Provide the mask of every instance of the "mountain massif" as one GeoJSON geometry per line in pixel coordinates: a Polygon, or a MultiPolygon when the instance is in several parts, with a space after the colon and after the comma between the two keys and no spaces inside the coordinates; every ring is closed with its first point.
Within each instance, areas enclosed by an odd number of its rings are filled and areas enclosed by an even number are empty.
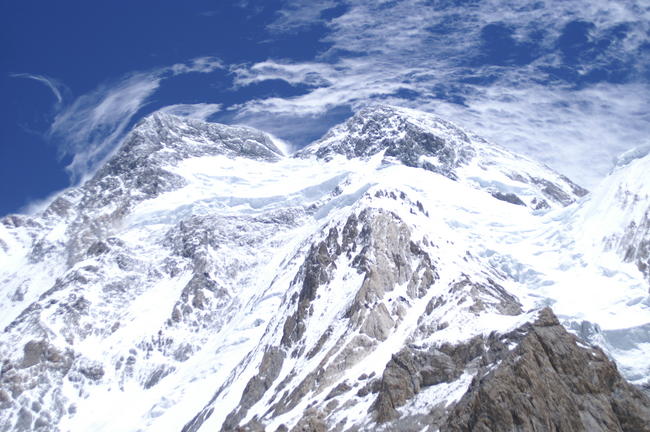
{"type": "Polygon", "coordinates": [[[604,182],[590,193],[542,164],[512,153],[434,115],[390,105],[365,108],[317,141],[288,156],[274,137],[247,127],[212,124],[156,112],[136,125],[113,156],[86,183],[62,192],[42,211],[33,215],[9,215],[0,220],[0,431],[608,431],[650,432],[650,153],[639,150],[622,157],[604,182]]]}

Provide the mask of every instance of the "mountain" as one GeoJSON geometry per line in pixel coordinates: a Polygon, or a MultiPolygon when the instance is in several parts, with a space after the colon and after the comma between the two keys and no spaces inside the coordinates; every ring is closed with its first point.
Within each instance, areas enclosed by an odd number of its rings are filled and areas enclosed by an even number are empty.
{"type": "Polygon", "coordinates": [[[586,238],[591,236],[592,246],[614,252],[623,257],[626,262],[633,262],[650,282],[650,202],[650,155],[650,148],[639,148],[632,150],[621,156],[613,171],[582,207],[580,217],[582,226],[578,235],[582,235],[585,241],[590,241],[586,238]]]}
{"type": "Polygon", "coordinates": [[[573,183],[565,177],[554,172],[547,167],[520,155],[513,154],[441,118],[413,110],[389,106],[379,106],[364,109],[345,123],[330,130],[323,138],[297,153],[300,158],[315,155],[318,159],[330,160],[335,155],[344,155],[348,158],[367,157],[381,153],[387,161],[394,159],[409,167],[418,167],[490,192],[495,198],[538,210],[567,205],[587,194],[586,190],[573,183]]]}
{"type": "Polygon", "coordinates": [[[338,430],[649,430],[650,401],[644,393],[650,381],[650,325],[647,170],[650,156],[629,157],[591,194],[549,168],[490,143],[434,115],[390,106],[366,108],[296,154],[285,156],[270,136],[249,128],[213,124],[157,113],[138,123],[114,156],[87,183],[62,193],[40,215],[10,215],[0,220],[0,305],[3,332],[0,341],[0,430],[313,431],[338,430]]]}

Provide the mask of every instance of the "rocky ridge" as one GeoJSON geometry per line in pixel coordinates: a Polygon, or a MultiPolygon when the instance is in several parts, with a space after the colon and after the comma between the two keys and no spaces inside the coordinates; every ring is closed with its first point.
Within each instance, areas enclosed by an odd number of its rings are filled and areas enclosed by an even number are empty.
{"type": "Polygon", "coordinates": [[[296,153],[298,157],[315,156],[320,159],[330,160],[333,156],[339,154],[349,158],[369,157],[381,153],[386,161],[395,160],[409,167],[419,167],[445,176],[453,180],[462,181],[487,191],[496,198],[513,204],[527,206],[536,210],[569,205],[589,192],[564,177],[523,156],[515,155],[496,145],[439,117],[408,109],[390,106],[374,106],[362,110],[343,124],[333,128],[321,139],[296,153]]]}
{"type": "MultiPolygon", "coordinates": [[[[0,258],[9,265],[0,270],[1,306],[5,313],[1,343],[0,430],[424,430],[644,430],[650,408],[649,399],[621,377],[611,355],[624,366],[622,372],[641,383],[645,378],[642,360],[627,360],[645,345],[640,323],[648,322],[647,281],[642,282],[645,227],[611,241],[598,221],[582,233],[576,221],[601,211],[609,202],[602,191],[576,203],[585,191],[546,167],[493,145],[435,116],[394,107],[377,107],[363,111],[293,157],[283,156],[267,135],[247,128],[213,125],[157,113],[141,122],[110,161],[87,184],[61,194],[41,215],[4,217],[0,224],[0,258]],[[565,290],[579,268],[594,275],[594,282],[629,288],[609,312],[631,320],[628,328],[611,328],[597,315],[574,315],[549,287],[565,290]],[[566,268],[566,257],[634,249],[633,258],[624,253],[604,272],[598,260],[557,271],[549,263],[517,253],[517,246],[558,257],[566,268]],[[581,239],[598,230],[609,242],[585,245],[581,239]],[[549,234],[563,245],[559,252],[549,248],[549,234]],[[562,312],[559,322],[545,305],[551,303],[562,312]],[[562,322],[583,341],[566,332],[562,322]]],[[[647,208],[647,198],[629,184],[645,167],[642,157],[610,178],[634,193],[635,208],[647,208]]],[[[619,211],[607,219],[608,226],[630,226],[619,211]]]]}

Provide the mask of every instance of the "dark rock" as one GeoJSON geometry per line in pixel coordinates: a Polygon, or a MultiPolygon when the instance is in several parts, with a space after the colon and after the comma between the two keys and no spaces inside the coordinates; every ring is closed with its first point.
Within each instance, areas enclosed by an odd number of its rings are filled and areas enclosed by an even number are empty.
{"type": "Polygon", "coordinates": [[[311,408],[306,410],[302,418],[298,422],[291,430],[291,432],[328,432],[328,427],[323,418],[324,417],[322,413],[313,408],[311,408]]]}
{"type": "Polygon", "coordinates": [[[161,382],[159,381],[174,371],[175,369],[174,367],[170,367],[163,365],[161,365],[152,372],[147,380],[144,384],[144,389],[149,389],[161,382]]]}
{"type": "MultiPolygon", "coordinates": [[[[531,177],[532,183],[541,187],[541,192],[549,199],[555,202],[561,203],[562,205],[566,206],[574,202],[575,199],[555,184],[545,179],[531,177]]],[[[569,179],[565,180],[571,184],[574,189],[576,188],[583,189],[567,180],[569,179]]],[[[585,194],[587,193],[585,190],[585,194]]]]}
{"type": "MultiPolygon", "coordinates": [[[[501,314],[514,316],[522,313],[521,305],[518,300],[500,285],[493,280],[488,278],[487,283],[475,282],[471,280],[468,276],[464,275],[463,279],[453,284],[450,289],[450,292],[463,292],[466,298],[472,299],[473,303],[470,307],[470,312],[479,313],[489,307],[494,309],[501,314]]],[[[437,307],[434,304],[433,308],[437,307]]]]}
{"type": "Polygon", "coordinates": [[[301,283],[301,288],[299,292],[297,307],[295,313],[288,317],[284,324],[282,342],[283,345],[287,346],[300,340],[305,330],[305,321],[309,314],[309,308],[311,301],[315,300],[318,287],[330,281],[335,266],[334,262],[341,253],[341,248],[338,242],[338,232],[336,228],[331,228],[326,239],[312,246],[304,262],[294,280],[292,284],[301,283]]]}
{"type": "Polygon", "coordinates": [[[257,375],[250,379],[244,390],[238,407],[227,416],[222,427],[223,432],[235,429],[246,414],[249,408],[259,401],[278,376],[285,358],[285,352],[281,349],[277,347],[269,347],[264,353],[257,375]]]}
{"type": "MultiPolygon", "coordinates": [[[[455,130],[457,140],[464,145],[457,145],[414,124],[390,106],[380,106],[363,109],[341,126],[344,132],[342,141],[318,148],[315,156],[328,160],[336,153],[342,154],[349,158],[358,157],[368,157],[385,150],[385,156],[397,159],[407,166],[416,167],[421,167],[427,170],[439,173],[451,179],[456,179],[455,169],[469,161],[474,153],[469,140],[465,133],[444,120],[439,119],[440,123],[455,130]],[[428,156],[440,163],[434,164],[428,161],[422,162],[422,156],[428,156]],[[388,133],[388,129],[399,131],[391,134],[388,133]]],[[[309,147],[295,155],[302,157],[311,154],[309,147]]],[[[322,140],[330,139],[327,134],[322,140]]]]}
{"type": "Polygon", "coordinates": [[[406,347],[392,357],[385,369],[382,378],[378,396],[371,409],[375,413],[376,421],[382,423],[399,418],[397,409],[420,392],[421,388],[446,382],[451,382],[455,380],[461,375],[462,369],[459,369],[450,356],[440,351],[433,349],[422,351],[412,348],[406,347]]]}
{"type": "Polygon", "coordinates": [[[101,255],[110,251],[110,250],[109,246],[104,242],[102,241],[98,241],[91,245],[86,253],[90,256],[97,256],[101,255]]]}
{"type": "Polygon", "coordinates": [[[18,413],[18,418],[14,427],[14,431],[18,432],[23,431],[30,431],[32,428],[33,417],[29,410],[23,407],[18,413]]]}
{"type": "Polygon", "coordinates": [[[525,204],[516,194],[512,193],[493,192],[492,195],[494,198],[517,205],[525,206],[525,204]]]}
{"type": "Polygon", "coordinates": [[[43,341],[31,341],[24,345],[23,351],[24,351],[22,364],[21,365],[22,368],[27,368],[35,365],[45,360],[46,354],[48,347],[47,343],[43,341]]]}
{"type": "Polygon", "coordinates": [[[98,381],[103,377],[105,372],[101,363],[89,362],[84,362],[79,369],[80,373],[85,376],[85,377],[94,381],[98,381]]]}
{"type": "Polygon", "coordinates": [[[475,377],[468,391],[453,409],[441,431],[482,431],[505,430],[529,431],[548,430],[594,431],[650,431],[650,400],[621,377],[616,367],[600,349],[585,349],[577,345],[577,338],[570,334],[560,325],[551,310],[547,308],[541,312],[536,322],[525,326],[512,333],[513,338],[521,337],[519,344],[513,351],[508,352],[496,368],[485,375],[475,377]],[[516,336],[517,331],[525,336],[516,336]]]}
{"type": "Polygon", "coordinates": [[[350,390],[351,390],[351,386],[346,382],[343,382],[334,387],[326,397],[325,400],[328,400],[338,396],[350,390]]]}
{"type": "Polygon", "coordinates": [[[531,200],[531,205],[534,210],[542,210],[549,209],[551,208],[547,201],[543,199],[537,200],[537,198],[533,198],[532,202],[531,200]]]}
{"type": "Polygon", "coordinates": [[[573,193],[579,197],[587,196],[586,195],[590,192],[588,190],[572,182],[570,179],[563,175],[559,175],[561,176],[559,177],[571,187],[573,193]]]}
{"type": "Polygon", "coordinates": [[[197,432],[203,424],[214,412],[214,408],[210,407],[206,407],[203,409],[182,428],[181,432],[197,432]]]}

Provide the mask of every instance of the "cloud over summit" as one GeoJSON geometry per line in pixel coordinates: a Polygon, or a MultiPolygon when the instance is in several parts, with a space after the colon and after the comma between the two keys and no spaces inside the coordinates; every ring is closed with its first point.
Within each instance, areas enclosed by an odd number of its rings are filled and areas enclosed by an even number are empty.
{"type": "MultiPolygon", "coordinates": [[[[210,90],[203,99],[176,100],[159,110],[189,117],[247,124],[266,130],[301,146],[354,109],[379,101],[434,112],[499,143],[544,162],[589,188],[608,172],[614,156],[645,141],[650,122],[650,6],[639,0],[592,1],[572,0],[547,0],[536,2],[517,0],[454,1],[446,0],[319,0],[312,2],[286,0],[281,8],[269,12],[260,31],[266,44],[289,44],[301,52],[292,57],[290,49],[277,56],[272,48],[265,57],[243,56],[228,64],[209,56],[156,69],[126,74],[61,107],[51,127],[50,136],[60,143],[62,153],[74,157],[68,169],[75,180],[83,178],[113,151],[136,118],[158,99],[163,81],[193,73],[207,75],[220,70],[219,92],[210,90]],[[321,45],[310,50],[300,43],[316,34],[321,45]]],[[[61,103],[59,84],[45,76],[23,74],[47,84],[61,103]]],[[[255,16],[260,19],[262,9],[255,7],[255,16]]],[[[240,8],[254,7],[242,1],[240,8]]]]}
{"type": "MultiPolygon", "coordinates": [[[[81,96],[60,110],[55,117],[48,134],[58,143],[61,154],[71,156],[73,161],[66,168],[74,181],[79,181],[92,174],[97,167],[114,151],[128,131],[134,117],[149,102],[152,95],[157,91],[164,80],[177,76],[190,73],[209,73],[223,67],[218,59],[203,56],[186,63],[181,63],[148,71],[131,73],[112,82],[102,84],[92,92],[81,96]]],[[[181,104],[168,107],[167,111],[175,114],[198,118],[205,118],[219,110],[220,106],[216,104],[181,104]]]]}
{"type": "Polygon", "coordinates": [[[256,114],[301,117],[322,115],[339,106],[359,107],[376,100],[436,112],[506,146],[539,159],[590,187],[609,170],[612,159],[619,153],[645,139],[650,123],[647,113],[650,109],[650,7],[639,1],[608,1],[550,0],[532,3],[518,0],[477,2],[434,0],[373,1],[367,0],[337,1],[342,7],[340,15],[324,20],[316,5],[299,8],[291,1],[279,16],[288,17],[293,10],[303,29],[310,18],[327,29],[322,39],[329,47],[315,55],[313,61],[292,61],[285,59],[269,59],[235,69],[235,82],[242,86],[273,80],[283,80],[293,86],[305,85],[304,93],[288,97],[276,96],[249,100],[239,107],[241,114],[251,118],[256,114]],[[577,170],[576,165],[590,167],[577,170]]]}

